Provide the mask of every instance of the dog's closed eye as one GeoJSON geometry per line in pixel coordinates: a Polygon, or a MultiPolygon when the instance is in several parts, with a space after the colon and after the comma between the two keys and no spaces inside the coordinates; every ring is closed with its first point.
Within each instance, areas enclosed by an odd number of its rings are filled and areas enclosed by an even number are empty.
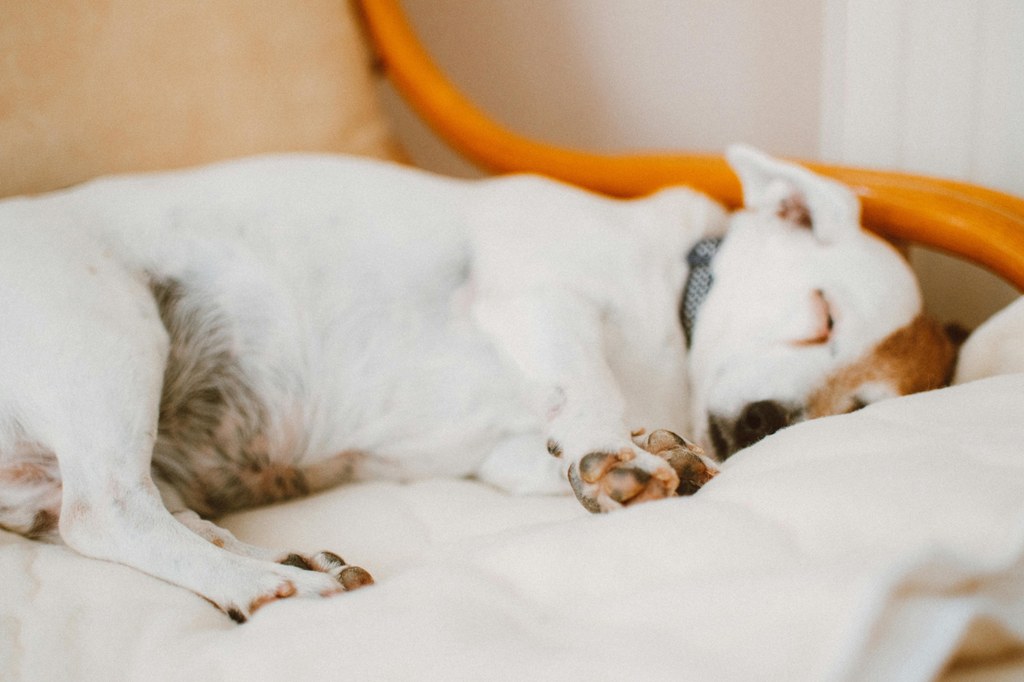
{"type": "Polygon", "coordinates": [[[794,345],[802,346],[811,345],[822,345],[829,342],[835,325],[830,306],[822,290],[816,288],[811,296],[813,331],[810,336],[796,341],[794,345]]]}

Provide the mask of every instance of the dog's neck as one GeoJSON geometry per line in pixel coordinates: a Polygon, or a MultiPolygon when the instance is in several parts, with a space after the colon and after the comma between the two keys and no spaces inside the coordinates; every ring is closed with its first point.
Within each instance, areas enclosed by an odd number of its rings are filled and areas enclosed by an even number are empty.
{"type": "Polygon", "coordinates": [[[679,314],[685,336],[687,349],[691,346],[694,325],[700,308],[707,296],[713,283],[713,277],[711,273],[711,263],[722,242],[723,237],[708,237],[700,240],[692,247],[687,256],[689,271],[680,305],[679,314]]]}

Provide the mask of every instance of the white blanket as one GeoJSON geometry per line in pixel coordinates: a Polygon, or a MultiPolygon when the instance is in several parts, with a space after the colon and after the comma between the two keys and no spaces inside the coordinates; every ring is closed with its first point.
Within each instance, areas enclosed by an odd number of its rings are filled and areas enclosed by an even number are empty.
{"type": "Polygon", "coordinates": [[[471,481],[430,480],[407,485],[369,483],[227,518],[223,524],[253,544],[307,550],[331,549],[375,574],[376,586],[327,600],[287,600],[268,605],[241,627],[193,594],[126,568],[80,557],[67,550],[0,533],[0,680],[369,680],[751,680],[913,682],[933,679],[955,659],[950,679],[1015,679],[1024,645],[1024,374],[1015,374],[881,403],[850,415],[804,423],[778,433],[728,461],[723,473],[693,498],[666,500],[605,516],[589,516],[569,497],[513,498],[471,481]]]}

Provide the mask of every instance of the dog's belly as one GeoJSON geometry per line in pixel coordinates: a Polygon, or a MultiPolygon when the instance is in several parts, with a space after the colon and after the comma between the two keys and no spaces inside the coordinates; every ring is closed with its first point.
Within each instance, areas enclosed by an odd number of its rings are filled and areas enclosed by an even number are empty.
{"type": "Polygon", "coordinates": [[[510,437],[540,429],[512,375],[483,340],[437,329],[437,336],[421,338],[414,347],[398,342],[340,354],[305,367],[283,367],[277,378],[299,390],[280,391],[280,386],[256,388],[252,375],[231,376],[233,367],[215,367],[213,377],[191,377],[180,384],[181,368],[169,362],[154,455],[154,472],[174,486],[190,508],[207,515],[282,500],[362,478],[409,478],[427,475],[461,476],[473,473],[496,446],[510,437]]]}
{"type": "Polygon", "coordinates": [[[174,267],[150,274],[152,290],[170,342],[153,463],[156,476],[173,486],[190,508],[206,515],[272,502],[361,478],[470,475],[502,441],[542,428],[519,377],[475,324],[470,313],[471,271],[465,245],[456,234],[423,236],[400,244],[376,237],[370,242],[357,231],[316,252],[299,249],[262,259],[265,247],[251,241],[240,251],[206,244],[199,252],[173,255],[174,267]],[[212,267],[204,255],[208,247],[218,251],[219,260],[212,267]]]}

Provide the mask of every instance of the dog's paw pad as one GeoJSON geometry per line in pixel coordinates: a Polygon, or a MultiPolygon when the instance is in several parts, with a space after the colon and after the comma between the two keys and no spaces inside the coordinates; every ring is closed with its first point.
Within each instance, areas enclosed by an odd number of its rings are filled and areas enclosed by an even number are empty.
{"type": "Polygon", "coordinates": [[[371,575],[363,568],[356,566],[350,566],[339,556],[331,552],[323,551],[311,557],[306,557],[293,553],[278,562],[283,565],[290,566],[304,570],[325,573],[333,577],[347,592],[374,583],[371,575]]]}
{"type": "Polygon", "coordinates": [[[338,578],[347,591],[351,591],[374,583],[372,576],[366,571],[360,567],[356,566],[348,566],[340,571],[338,578]]]}
{"type": "Polygon", "coordinates": [[[592,452],[570,466],[568,476],[576,497],[586,509],[592,512],[605,512],[625,506],[670,497],[678,485],[677,474],[662,461],[642,452],[638,453],[628,447],[616,452],[592,452]]]}
{"type": "Polygon", "coordinates": [[[594,484],[600,480],[615,466],[620,462],[619,455],[615,453],[593,452],[582,458],[579,463],[579,474],[581,479],[587,483],[594,484]]]}
{"type": "Polygon", "coordinates": [[[643,448],[653,454],[659,454],[663,452],[680,448],[684,448],[699,454],[703,454],[703,449],[678,435],[674,432],[663,429],[653,431],[649,436],[646,443],[643,448]]]}
{"type": "Polygon", "coordinates": [[[681,496],[692,495],[720,472],[714,462],[704,455],[703,449],[670,431],[664,430],[656,430],[649,435],[645,450],[664,459],[678,475],[679,483],[675,493],[681,496]]]}
{"type": "Polygon", "coordinates": [[[306,559],[300,555],[293,553],[290,554],[284,559],[279,562],[282,565],[295,567],[304,570],[314,570],[310,563],[306,561],[306,559]]]}

